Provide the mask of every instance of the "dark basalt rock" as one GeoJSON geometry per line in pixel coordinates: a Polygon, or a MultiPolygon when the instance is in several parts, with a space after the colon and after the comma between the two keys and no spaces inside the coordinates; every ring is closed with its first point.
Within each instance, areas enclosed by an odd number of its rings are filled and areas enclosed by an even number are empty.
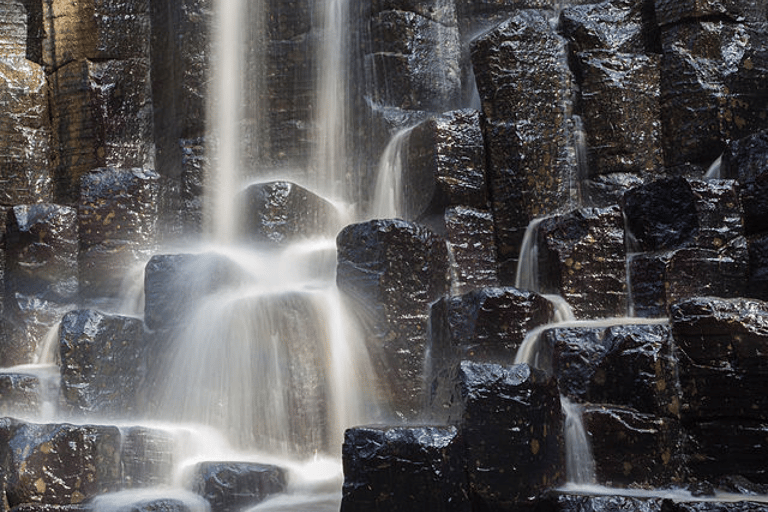
{"type": "Polygon", "coordinates": [[[116,427],[88,425],[22,423],[15,420],[5,418],[0,421],[0,457],[6,470],[6,494],[10,508],[25,503],[43,503],[51,505],[64,505],[77,504],[99,494],[117,491],[120,485],[120,432],[116,427]]]}
{"type": "Polygon", "coordinates": [[[601,406],[591,406],[584,409],[584,423],[589,434],[596,467],[596,477],[599,482],[617,486],[639,485],[649,487],[667,486],[681,481],[683,476],[683,461],[682,454],[683,438],[679,420],[640,413],[631,409],[601,406]]]}
{"type": "Polygon", "coordinates": [[[629,229],[640,248],[644,251],[656,251],[680,248],[692,244],[698,234],[699,224],[696,207],[696,198],[688,181],[682,178],[670,178],[658,180],[632,189],[624,194],[621,207],[629,229]]]}
{"type": "Polygon", "coordinates": [[[280,245],[321,233],[331,235],[335,233],[339,225],[339,214],[335,207],[329,202],[298,185],[289,182],[277,181],[252,185],[245,190],[242,196],[244,225],[243,230],[245,235],[254,241],[280,245]]]}
{"type": "Polygon", "coordinates": [[[45,30],[49,37],[45,40],[44,55],[46,66],[53,70],[57,69],[68,62],[87,59],[96,60],[143,58],[149,57],[150,25],[149,0],[90,0],[74,3],[61,0],[52,0],[49,7],[45,9],[45,30]]]}
{"type": "Polygon", "coordinates": [[[723,177],[738,180],[738,189],[740,201],[744,210],[744,229],[747,235],[751,235],[768,231],[768,176],[768,131],[764,130],[728,144],[722,156],[721,172],[723,177]]]}
{"type": "MultiPolygon", "coordinates": [[[[768,428],[764,422],[742,418],[721,418],[717,420],[697,422],[686,426],[688,466],[693,477],[713,480],[726,475],[741,475],[754,482],[764,484],[768,483],[768,475],[766,470],[765,461],[768,456],[768,428]]],[[[752,395],[763,394],[761,391],[752,395]]]]}
{"type": "Polygon", "coordinates": [[[181,180],[182,220],[182,229],[184,233],[200,233],[203,228],[205,177],[205,170],[208,163],[205,150],[205,137],[191,139],[182,139],[180,143],[182,155],[181,160],[181,180]]]}
{"type": "Polygon", "coordinates": [[[456,15],[456,6],[454,2],[443,2],[439,0],[373,0],[370,7],[371,12],[375,14],[380,12],[389,10],[408,11],[418,14],[424,17],[447,26],[455,26],[457,22],[456,15]]]}
{"type": "Polygon", "coordinates": [[[737,0],[654,0],[656,17],[660,25],[672,24],[696,19],[717,18],[740,22],[748,21],[753,22],[760,22],[765,21],[768,7],[764,1],[760,0],[745,3],[737,0]]]}
{"type": "Polygon", "coordinates": [[[374,14],[371,18],[372,53],[367,56],[366,63],[372,76],[376,77],[371,99],[377,104],[397,107],[408,110],[440,111],[457,104],[461,93],[461,82],[459,66],[459,35],[457,27],[444,25],[410,11],[391,10],[374,14]]]}
{"type": "Polygon", "coordinates": [[[193,254],[156,255],[151,258],[145,267],[144,292],[145,298],[144,321],[149,329],[165,329],[182,324],[186,313],[194,312],[196,306],[208,295],[242,283],[245,278],[244,269],[225,256],[213,253],[193,254]]]}
{"type": "Polygon", "coordinates": [[[246,462],[204,462],[196,465],[191,476],[193,491],[204,497],[210,504],[212,512],[233,512],[249,506],[255,505],[269,496],[286,490],[286,477],[282,469],[275,466],[246,462]]]}
{"type": "Polygon", "coordinates": [[[416,181],[412,190],[405,189],[404,194],[418,202],[410,208],[406,208],[405,218],[417,219],[434,215],[442,216],[446,207],[459,205],[467,207],[483,209],[488,208],[488,195],[485,180],[485,152],[478,112],[471,110],[461,110],[447,113],[439,117],[434,117],[414,127],[409,133],[405,166],[409,174],[425,177],[416,181]],[[422,181],[424,186],[418,186],[422,181]]]}
{"type": "Polygon", "coordinates": [[[660,172],[663,165],[661,142],[659,76],[659,58],[655,55],[632,54],[598,51],[577,53],[579,83],[581,92],[581,113],[586,134],[589,176],[616,173],[633,173],[645,177],[660,172]],[[631,126],[633,129],[617,130],[617,126],[631,126]]]}
{"type": "Polygon", "coordinates": [[[630,316],[649,318],[660,318],[667,317],[666,270],[671,254],[664,253],[656,254],[637,253],[628,255],[628,267],[630,284],[631,308],[630,316]]]}
{"type": "Polygon", "coordinates": [[[110,416],[127,417],[136,411],[139,388],[146,376],[148,351],[143,324],[140,319],[105,314],[92,310],[79,310],[68,313],[62,320],[60,328],[61,392],[66,403],[74,414],[104,414],[110,416]]]}
{"type": "Polygon", "coordinates": [[[724,252],[702,249],[685,249],[677,251],[673,254],[667,266],[665,283],[668,305],[681,300],[699,296],[737,297],[744,296],[747,288],[747,278],[749,270],[747,245],[745,238],[736,240],[727,247],[728,251],[724,252]]]}
{"type": "Polygon", "coordinates": [[[768,234],[749,239],[748,243],[749,257],[749,275],[747,296],[763,300],[768,300],[768,234]]]}
{"type": "Polygon", "coordinates": [[[639,512],[661,512],[664,501],[660,498],[649,498],[618,496],[587,496],[579,495],[557,494],[543,501],[540,508],[541,512],[612,512],[624,510],[639,512]]]}
{"type": "Polygon", "coordinates": [[[674,336],[680,351],[680,378],[682,389],[682,415],[684,420],[709,420],[717,418],[740,418],[764,421],[768,419],[764,395],[761,391],[768,383],[768,359],[764,354],[768,336],[768,305],[762,301],[743,299],[696,298],[674,304],[671,308],[671,318],[674,336]]]}
{"type": "Polygon", "coordinates": [[[120,457],[122,469],[122,485],[125,489],[170,485],[173,472],[174,452],[176,447],[173,435],[168,432],[144,427],[132,427],[121,430],[122,439],[120,457]]]}
{"type": "Polygon", "coordinates": [[[722,152],[726,141],[738,139],[765,127],[768,122],[761,114],[768,103],[766,88],[768,57],[765,42],[767,35],[764,23],[737,24],[720,21],[699,20],[662,27],[661,107],[666,167],[674,167],[688,162],[707,168],[722,152]]]}
{"type": "Polygon", "coordinates": [[[11,510],[14,512],[85,512],[91,509],[88,504],[57,505],[37,503],[24,503],[13,507],[11,510]]]}
{"type": "Polygon", "coordinates": [[[620,316],[626,314],[626,275],[624,229],[621,213],[617,206],[606,208],[582,209],[544,219],[540,225],[539,252],[540,292],[561,294],[572,307],[577,318],[596,318],[620,316]]]}
{"type": "MultiPolygon", "coordinates": [[[[156,499],[139,500],[123,506],[118,509],[121,512],[194,512],[195,507],[190,507],[188,504],[181,500],[169,498],[160,498],[156,499]]],[[[100,503],[97,499],[95,502],[90,502],[81,508],[90,511],[98,509],[100,503]]],[[[44,509],[40,510],[33,508],[27,512],[58,512],[54,509],[49,511],[44,509]]]]}
{"type": "Polygon", "coordinates": [[[567,124],[572,96],[570,71],[567,65],[565,40],[554,32],[544,11],[520,10],[512,17],[472,43],[472,62],[485,120],[484,133],[488,155],[488,182],[495,221],[502,283],[512,283],[517,258],[525,229],[531,219],[557,210],[568,204],[576,190],[569,188],[576,171],[576,152],[572,127],[567,124]]]}
{"type": "Polygon", "coordinates": [[[82,177],[78,205],[78,224],[80,243],[79,265],[80,269],[80,291],[86,295],[108,297],[118,289],[124,271],[146,260],[153,249],[156,239],[158,176],[154,171],[142,169],[98,168],[82,177]]]}
{"type": "MultiPolygon", "coordinates": [[[[44,70],[38,65],[24,59],[23,55],[12,58],[6,53],[1,53],[5,56],[0,65],[0,137],[4,144],[0,145],[0,204],[10,205],[51,200],[53,189],[50,171],[52,153],[51,146],[51,131],[48,98],[49,89],[44,70]]],[[[7,21],[13,24],[13,13],[19,11],[10,5],[10,12],[3,12],[11,18],[7,21]]],[[[5,40],[0,25],[0,49],[5,40]]]]}
{"type": "Polygon", "coordinates": [[[515,510],[564,482],[564,447],[562,435],[562,414],[557,383],[542,372],[523,365],[508,366],[462,362],[458,369],[456,397],[459,407],[460,432],[465,442],[471,498],[475,510],[515,510]]]}
{"type": "Polygon", "coordinates": [[[489,211],[463,207],[459,206],[447,209],[444,217],[447,245],[451,260],[451,290],[455,293],[465,293],[473,289],[490,287],[499,285],[497,266],[495,235],[492,215],[489,211]]]}
{"type": "Polygon", "coordinates": [[[95,60],[75,61],[57,70],[51,77],[53,129],[58,143],[58,163],[55,173],[56,201],[68,204],[75,203],[79,195],[82,176],[96,168],[105,167],[136,168],[154,168],[154,144],[150,64],[148,58],[134,58],[122,60],[95,60]]]}
{"type": "Polygon", "coordinates": [[[423,364],[426,350],[430,303],[448,292],[447,280],[448,266],[445,241],[426,228],[400,220],[376,220],[345,227],[337,237],[338,256],[337,281],[339,288],[354,304],[360,318],[367,330],[366,342],[379,378],[391,399],[396,413],[414,417],[424,404],[423,364]]]}
{"type": "Polygon", "coordinates": [[[40,380],[36,376],[19,373],[0,373],[0,415],[5,417],[22,414],[34,414],[40,411],[41,404],[41,394],[42,388],[40,380]]]}
{"type": "Polygon", "coordinates": [[[644,54],[653,47],[651,30],[649,18],[653,7],[649,1],[613,0],[585,5],[570,5],[562,10],[560,17],[560,31],[571,42],[573,53],[595,50],[605,50],[628,54],[644,54]]]}
{"type": "Polygon", "coordinates": [[[452,426],[368,426],[347,429],[342,452],[345,478],[341,508],[342,512],[385,510],[403,510],[458,511],[467,512],[471,510],[463,458],[464,448],[457,428],[452,426]]]}
{"type": "Polygon", "coordinates": [[[544,345],[553,348],[553,370],[563,395],[580,402],[600,403],[632,408],[640,412],[662,417],[678,417],[680,412],[679,386],[675,346],[670,334],[670,328],[666,325],[629,324],[602,328],[573,327],[548,329],[542,335],[544,345]]]}

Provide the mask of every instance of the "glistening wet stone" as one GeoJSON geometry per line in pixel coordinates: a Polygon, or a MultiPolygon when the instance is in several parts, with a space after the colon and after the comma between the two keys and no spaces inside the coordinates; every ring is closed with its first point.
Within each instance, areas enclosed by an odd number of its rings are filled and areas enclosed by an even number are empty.
{"type": "Polygon", "coordinates": [[[233,512],[249,506],[256,505],[271,495],[282,492],[286,490],[286,476],[284,470],[276,466],[246,462],[203,462],[196,465],[192,471],[191,480],[192,489],[206,499],[211,507],[211,512],[233,512]]]}

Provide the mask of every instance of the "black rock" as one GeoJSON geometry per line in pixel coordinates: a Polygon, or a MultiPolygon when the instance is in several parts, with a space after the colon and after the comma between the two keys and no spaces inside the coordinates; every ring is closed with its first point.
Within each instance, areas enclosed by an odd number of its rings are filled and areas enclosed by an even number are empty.
{"type": "Polygon", "coordinates": [[[652,48],[649,10],[652,11],[652,5],[648,1],[613,0],[585,5],[570,5],[563,9],[560,16],[560,27],[563,34],[572,44],[572,50],[576,53],[595,50],[605,50],[628,54],[642,54],[652,48]]]}
{"type": "Polygon", "coordinates": [[[661,512],[663,500],[659,498],[648,498],[621,496],[593,496],[562,494],[556,494],[543,501],[540,510],[544,512],[614,512],[620,510],[630,510],[638,512],[661,512]]]}
{"type": "Polygon", "coordinates": [[[739,140],[729,143],[722,157],[721,171],[722,177],[736,179],[738,183],[739,198],[744,210],[744,229],[747,235],[751,235],[768,231],[768,205],[766,198],[768,194],[768,131],[764,130],[739,140]]]}
{"type": "Polygon", "coordinates": [[[559,294],[571,305],[577,318],[596,318],[620,316],[626,314],[626,275],[624,229],[621,213],[617,207],[582,209],[544,219],[539,226],[539,292],[559,294]]]}
{"type": "Polygon", "coordinates": [[[671,255],[666,253],[656,254],[637,253],[628,255],[628,265],[631,307],[630,316],[650,318],[661,318],[667,316],[666,284],[666,268],[671,255]]]}
{"type": "Polygon", "coordinates": [[[196,465],[191,476],[192,480],[192,489],[206,499],[210,504],[212,512],[233,512],[242,508],[255,505],[271,495],[286,491],[286,477],[283,470],[276,466],[267,465],[248,462],[204,462],[196,465]]]}
{"type": "Polygon", "coordinates": [[[344,472],[345,476],[341,509],[343,512],[384,510],[443,511],[459,511],[468,512],[471,508],[468,496],[468,485],[465,471],[464,447],[457,428],[452,426],[412,426],[406,427],[367,426],[347,429],[343,449],[344,472]]]}
{"type": "Polygon", "coordinates": [[[656,17],[660,25],[676,23],[697,19],[718,18],[741,22],[747,21],[756,22],[765,21],[768,8],[765,2],[761,0],[746,3],[735,0],[654,0],[656,17]]]}
{"type": "Polygon", "coordinates": [[[37,376],[20,373],[0,373],[0,415],[5,417],[22,414],[34,414],[40,412],[40,408],[42,404],[42,386],[40,380],[37,376]]]}
{"type": "Polygon", "coordinates": [[[181,190],[180,194],[183,205],[182,212],[183,233],[201,233],[204,225],[204,194],[205,186],[204,182],[205,170],[208,163],[205,150],[205,137],[190,139],[182,139],[179,143],[181,147],[181,190]]]}
{"type": "Polygon", "coordinates": [[[471,498],[475,510],[515,510],[564,482],[564,446],[562,434],[562,414],[556,380],[526,365],[508,366],[462,362],[458,369],[457,400],[460,405],[460,432],[465,442],[471,498]]]}
{"type": "Polygon", "coordinates": [[[138,393],[147,373],[148,349],[142,320],[135,318],[108,315],[92,310],[77,310],[64,315],[60,325],[61,392],[66,403],[74,414],[86,414],[101,413],[110,416],[127,417],[137,410],[138,393]]]}
{"type": "Polygon", "coordinates": [[[242,197],[244,222],[243,231],[245,235],[254,241],[278,245],[284,244],[320,233],[333,235],[339,227],[339,213],[331,203],[298,185],[288,182],[279,181],[252,185],[245,190],[242,197]]]}
{"type": "Polygon", "coordinates": [[[727,475],[740,475],[755,483],[768,484],[768,476],[765,465],[765,460],[768,455],[768,429],[765,422],[741,418],[722,418],[714,421],[697,422],[686,426],[687,439],[686,446],[688,465],[692,476],[700,478],[714,480],[727,475]]]}
{"type": "Polygon", "coordinates": [[[747,242],[743,237],[726,246],[727,251],[718,251],[702,249],[682,249],[675,252],[670,259],[666,269],[666,280],[665,284],[668,306],[678,301],[700,296],[740,297],[745,295],[747,287],[747,278],[749,270],[747,242]]]}
{"type": "Polygon", "coordinates": [[[749,239],[748,243],[749,257],[749,278],[748,283],[747,296],[763,300],[768,300],[768,234],[755,237],[749,239]]]}
{"type": "Polygon", "coordinates": [[[683,438],[679,420],[640,413],[631,409],[602,406],[586,407],[584,413],[584,423],[589,435],[596,468],[597,481],[608,485],[657,487],[681,482],[683,475],[683,459],[682,454],[683,438]]]}
{"type": "Polygon", "coordinates": [[[495,233],[492,214],[486,210],[481,210],[459,206],[447,209],[444,217],[447,245],[451,264],[450,269],[451,287],[452,293],[464,293],[474,289],[498,286],[497,253],[495,241],[495,233]]]}
{"type": "Polygon", "coordinates": [[[116,293],[125,271],[135,267],[147,259],[155,247],[157,230],[158,176],[154,171],[135,168],[131,169],[103,168],[94,170],[82,177],[78,205],[78,226],[80,245],[79,261],[80,291],[88,296],[109,297],[116,293]]]}
{"type": "Polygon", "coordinates": [[[568,121],[572,92],[572,76],[567,64],[565,39],[555,33],[548,20],[548,12],[521,9],[515,15],[472,43],[472,63],[485,118],[484,133],[488,155],[488,182],[494,215],[502,283],[513,283],[515,265],[526,226],[535,217],[554,212],[568,204],[575,193],[576,154],[573,130],[568,121]]]}
{"type": "Polygon", "coordinates": [[[366,326],[366,342],[379,378],[395,409],[400,414],[411,416],[417,414],[424,402],[423,366],[426,348],[430,303],[448,292],[447,279],[448,265],[445,241],[426,228],[399,220],[378,220],[346,226],[337,237],[338,256],[337,281],[339,288],[351,301],[359,316],[366,326]]]}

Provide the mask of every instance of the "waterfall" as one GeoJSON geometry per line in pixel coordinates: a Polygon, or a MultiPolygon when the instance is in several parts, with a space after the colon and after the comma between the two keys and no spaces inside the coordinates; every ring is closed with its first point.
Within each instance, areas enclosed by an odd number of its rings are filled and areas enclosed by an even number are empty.
{"type": "Polygon", "coordinates": [[[568,482],[576,485],[595,484],[595,465],[587,432],[583,422],[582,408],[565,397],[561,396],[561,404],[564,415],[564,435],[566,450],[566,474],[568,482]]]}
{"type": "Polygon", "coordinates": [[[375,192],[370,217],[375,218],[396,218],[404,215],[403,194],[403,188],[402,183],[404,171],[404,158],[411,127],[399,131],[391,138],[379,160],[375,192]]]}

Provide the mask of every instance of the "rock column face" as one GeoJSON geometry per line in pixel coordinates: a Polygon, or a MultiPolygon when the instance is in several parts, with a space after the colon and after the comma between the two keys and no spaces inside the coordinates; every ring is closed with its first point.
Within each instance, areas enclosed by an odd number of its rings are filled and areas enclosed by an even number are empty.
{"type": "Polygon", "coordinates": [[[447,254],[444,240],[425,228],[399,220],[379,220],[349,226],[342,230],[337,239],[338,255],[337,284],[353,303],[367,329],[366,341],[380,380],[396,413],[405,417],[415,417],[424,405],[425,393],[422,373],[427,343],[429,304],[447,292],[447,254]]]}
{"type": "Polygon", "coordinates": [[[534,217],[550,213],[569,204],[575,191],[576,155],[573,132],[569,117],[572,100],[572,76],[567,64],[566,42],[550,25],[547,11],[523,10],[472,43],[472,62],[485,118],[484,133],[489,159],[488,175],[495,223],[502,283],[513,283],[516,261],[525,228],[534,217]]]}

